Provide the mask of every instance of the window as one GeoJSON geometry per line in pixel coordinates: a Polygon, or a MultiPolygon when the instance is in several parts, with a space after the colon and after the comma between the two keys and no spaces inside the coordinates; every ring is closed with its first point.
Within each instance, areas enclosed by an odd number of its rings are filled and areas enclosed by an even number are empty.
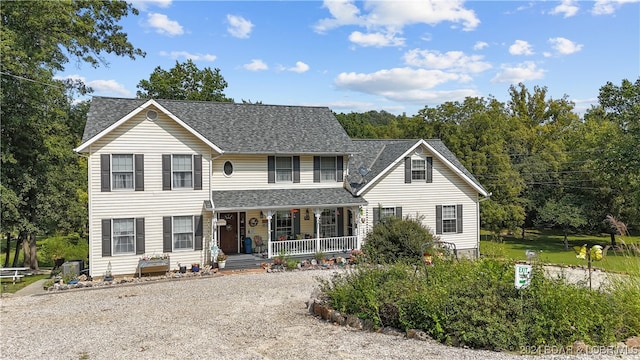
{"type": "Polygon", "coordinates": [[[193,216],[180,216],[173,218],[173,249],[176,250],[193,249],[194,232],[193,221],[193,216]]]}
{"type": "Polygon", "coordinates": [[[411,176],[412,180],[425,180],[426,178],[426,171],[425,160],[423,159],[412,159],[411,162],[411,176]]]}
{"type": "Polygon", "coordinates": [[[112,239],[113,253],[114,255],[123,254],[135,254],[135,233],[134,218],[129,219],[113,219],[112,229],[113,229],[112,239]]]}
{"type": "Polygon", "coordinates": [[[134,189],[134,174],[133,155],[112,155],[112,186],[114,190],[121,189],[134,189]]]}
{"type": "Polygon", "coordinates": [[[457,233],[457,220],[456,205],[447,205],[442,207],[442,233],[457,233]]]}
{"type": "Polygon", "coordinates": [[[338,236],[337,219],[337,213],[336,209],[323,209],[320,220],[320,237],[333,237],[338,236]]]}
{"type": "Polygon", "coordinates": [[[292,157],[276,157],[275,162],[276,182],[293,182],[293,170],[292,157]]]}
{"type": "Polygon", "coordinates": [[[320,157],[320,171],[321,181],[336,181],[336,157],[320,157]]]}
{"type": "Polygon", "coordinates": [[[173,188],[193,188],[193,172],[192,155],[173,155],[172,160],[172,168],[173,188]]]}
{"type": "Polygon", "coordinates": [[[392,217],[396,216],[396,208],[394,207],[388,207],[386,208],[381,208],[381,217],[392,217]]]}
{"type": "Polygon", "coordinates": [[[378,224],[383,218],[388,217],[395,217],[402,218],[402,207],[385,207],[379,206],[373,209],[373,225],[378,224]]]}
{"type": "Polygon", "coordinates": [[[223,166],[223,172],[225,176],[229,176],[233,174],[233,164],[229,161],[225,161],[224,165],[223,166]]]}
{"type": "Polygon", "coordinates": [[[292,222],[291,212],[284,210],[286,211],[277,211],[275,215],[275,240],[280,240],[284,235],[284,239],[287,239],[294,234],[293,227],[293,220],[292,222]]]}

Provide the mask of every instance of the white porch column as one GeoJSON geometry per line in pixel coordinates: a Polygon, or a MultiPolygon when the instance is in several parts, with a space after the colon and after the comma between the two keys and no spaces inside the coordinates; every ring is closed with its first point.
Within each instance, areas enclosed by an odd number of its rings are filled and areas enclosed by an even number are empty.
{"type": "Polygon", "coordinates": [[[211,238],[209,246],[210,250],[210,263],[212,264],[216,261],[217,253],[218,255],[217,236],[217,223],[218,221],[216,212],[212,212],[212,221],[211,238]]]}
{"type": "Polygon", "coordinates": [[[270,210],[266,212],[267,216],[266,217],[268,221],[267,243],[268,251],[268,259],[271,259],[273,255],[272,242],[272,230],[271,225],[273,216],[273,212],[270,210]]]}
{"type": "Polygon", "coordinates": [[[352,214],[353,218],[352,221],[354,225],[354,232],[356,236],[356,249],[360,250],[361,246],[360,225],[360,220],[361,216],[360,211],[361,211],[361,207],[353,207],[352,210],[352,214]]]}
{"type": "Polygon", "coordinates": [[[316,222],[316,252],[320,252],[320,233],[321,219],[322,209],[317,208],[313,210],[316,222]]]}

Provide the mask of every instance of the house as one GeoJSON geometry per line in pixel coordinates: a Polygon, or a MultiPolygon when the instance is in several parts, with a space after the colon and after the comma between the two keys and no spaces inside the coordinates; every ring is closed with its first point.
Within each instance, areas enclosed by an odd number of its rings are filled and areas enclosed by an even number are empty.
{"type": "Polygon", "coordinates": [[[187,101],[93,97],[82,141],[75,150],[88,157],[90,275],[100,276],[110,269],[113,274],[133,274],[141,257],[168,255],[172,270],[179,264],[210,263],[210,246],[215,245],[228,254],[262,251],[270,258],[283,252],[290,254],[312,254],[318,251],[329,252],[359,248],[367,232],[379,217],[394,210],[395,215],[415,213],[425,214],[427,224],[434,228],[443,225],[443,238],[461,243],[461,248],[478,251],[478,201],[488,194],[442,144],[436,140],[360,141],[350,139],[329,109],[324,107],[283,106],[187,101]],[[411,183],[398,183],[398,177],[406,171],[406,158],[411,159],[411,183]],[[423,171],[414,159],[425,158],[423,171]],[[451,232],[452,220],[462,230],[451,232]]]}

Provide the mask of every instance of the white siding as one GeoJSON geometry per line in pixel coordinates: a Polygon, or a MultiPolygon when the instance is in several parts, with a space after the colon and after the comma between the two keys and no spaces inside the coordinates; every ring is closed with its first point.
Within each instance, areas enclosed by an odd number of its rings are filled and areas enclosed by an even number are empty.
{"type": "MultiPolygon", "coordinates": [[[[203,201],[210,198],[210,186],[209,181],[211,149],[175,122],[160,112],[157,121],[146,121],[144,111],[90,146],[89,171],[90,211],[90,267],[92,276],[103,276],[109,263],[114,274],[134,274],[138,259],[143,255],[131,255],[102,257],[101,232],[101,220],[115,218],[145,218],[145,255],[163,254],[162,237],[162,220],[163,216],[203,215],[203,201]],[[100,154],[144,154],[144,191],[121,191],[101,192],[100,173],[100,154]],[[182,189],[167,191],[162,190],[162,154],[187,154],[202,155],[202,190],[192,190],[182,189]]],[[[202,261],[202,251],[181,251],[171,253],[171,269],[177,268],[177,263],[189,264],[202,261]]],[[[210,236],[210,221],[203,223],[203,233],[210,236]]],[[[205,250],[207,242],[205,236],[204,243],[205,250]]]]}
{"type": "Polygon", "coordinates": [[[213,163],[213,185],[215,190],[241,190],[250,189],[254,190],[300,188],[343,187],[343,182],[334,181],[313,183],[313,156],[300,156],[300,183],[284,182],[268,183],[268,167],[267,162],[268,156],[264,155],[224,155],[215,159],[213,163]],[[225,176],[223,172],[223,166],[226,161],[230,161],[233,165],[233,174],[229,176],[225,176]]]}
{"type": "Polygon", "coordinates": [[[386,207],[402,207],[403,217],[409,216],[414,218],[418,216],[423,216],[423,224],[430,228],[431,232],[435,235],[436,229],[436,205],[463,205],[463,233],[457,234],[444,234],[438,235],[442,241],[452,242],[456,244],[457,249],[477,249],[478,233],[477,208],[477,192],[457,175],[436,158],[433,156],[433,183],[415,180],[408,184],[405,183],[404,174],[404,161],[400,162],[361,196],[369,202],[365,212],[366,220],[364,228],[368,232],[373,224],[373,209],[379,206],[386,207]]]}

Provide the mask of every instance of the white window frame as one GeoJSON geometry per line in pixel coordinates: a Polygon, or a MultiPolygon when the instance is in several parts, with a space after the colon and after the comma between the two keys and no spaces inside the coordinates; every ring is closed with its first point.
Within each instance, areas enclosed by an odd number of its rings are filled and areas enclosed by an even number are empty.
{"type": "Polygon", "coordinates": [[[181,154],[172,154],[171,159],[171,181],[172,189],[194,189],[194,160],[193,155],[181,154]],[[190,170],[182,169],[176,170],[176,158],[183,159],[189,159],[190,163],[190,170]],[[189,180],[183,179],[177,179],[175,176],[179,174],[190,174],[190,184],[186,184],[182,185],[182,183],[189,180]]]}
{"type": "Polygon", "coordinates": [[[338,228],[337,209],[333,208],[329,209],[323,209],[320,219],[320,236],[324,238],[331,237],[338,237],[338,228]]]}
{"type": "Polygon", "coordinates": [[[235,168],[235,167],[232,161],[228,160],[225,160],[222,166],[222,172],[225,177],[230,177],[233,175],[235,168]],[[231,166],[231,170],[229,174],[226,173],[226,167],[227,163],[231,166]]]}
{"type": "Polygon", "coordinates": [[[174,251],[191,251],[194,249],[195,237],[195,231],[194,216],[172,216],[172,247],[174,251]],[[190,227],[190,231],[185,231],[182,229],[180,229],[176,226],[177,220],[186,220],[189,219],[190,227]],[[185,235],[190,236],[185,239],[178,239],[177,237],[181,235],[185,235]],[[189,246],[184,246],[183,243],[189,246]]]}
{"type": "Polygon", "coordinates": [[[129,255],[136,254],[136,222],[134,218],[118,218],[111,220],[111,239],[112,253],[114,256],[121,255],[129,255]],[[118,223],[130,222],[131,226],[130,233],[128,230],[124,233],[120,232],[116,235],[116,228],[121,226],[117,226],[118,223]],[[118,248],[124,246],[131,247],[131,251],[119,251],[118,248]],[[122,241],[127,241],[123,246],[122,241]]]}
{"type": "Polygon", "coordinates": [[[424,181],[426,180],[426,161],[424,158],[420,157],[421,158],[411,158],[411,180],[424,181]]]}
{"type": "Polygon", "coordinates": [[[337,157],[320,157],[320,182],[336,182],[337,162],[337,157]],[[332,162],[329,167],[328,162],[332,162]]]}
{"type": "Polygon", "coordinates": [[[442,205],[442,234],[448,234],[457,233],[457,205],[442,205]]]}
{"type": "Polygon", "coordinates": [[[275,212],[274,219],[274,228],[275,240],[279,240],[280,236],[284,235],[287,240],[289,239],[289,236],[295,236],[294,231],[294,225],[293,218],[290,211],[286,210],[280,210],[275,212]]]}
{"type": "Polygon", "coordinates": [[[114,191],[130,191],[135,189],[135,158],[133,154],[111,154],[111,164],[110,168],[111,172],[111,189],[114,191]],[[128,169],[122,169],[118,168],[118,171],[116,171],[116,167],[120,167],[122,165],[116,163],[116,159],[120,158],[124,159],[126,157],[130,158],[131,162],[130,170],[128,169]],[[125,178],[128,174],[131,177],[129,182],[125,179],[121,178],[124,176],[125,178]],[[118,184],[121,184],[124,183],[124,186],[118,186],[118,184]],[[116,178],[120,176],[120,179],[116,178]]]}
{"type": "Polygon", "coordinates": [[[293,156],[276,156],[274,161],[275,165],[275,177],[276,183],[293,183],[293,156]],[[289,159],[288,163],[290,164],[286,168],[283,163],[285,159],[289,159]],[[279,159],[281,163],[279,168],[279,159]]]}
{"type": "Polygon", "coordinates": [[[387,217],[395,217],[396,215],[396,207],[383,207],[381,208],[380,209],[380,219],[387,217]]]}

